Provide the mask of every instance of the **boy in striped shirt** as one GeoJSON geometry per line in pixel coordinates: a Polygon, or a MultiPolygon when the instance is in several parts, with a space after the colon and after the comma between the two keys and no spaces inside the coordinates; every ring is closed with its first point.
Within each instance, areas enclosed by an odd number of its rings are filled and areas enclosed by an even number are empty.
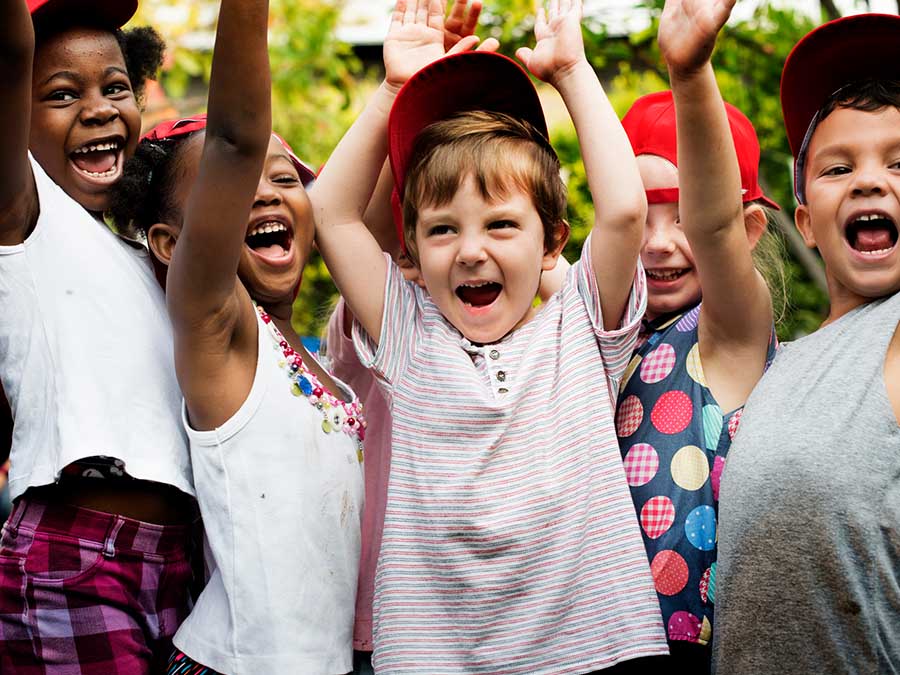
{"type": "Polygon", "coordinates": [[[618,452],[612,416],[614,398],[635,341],[647,298],[638,258],[646,206],[642,185],[628,141],[585,56],[580,32],[581,2],[562,0],[536,17],[537,45],[518,54],[534,75],[556,86],[570,110],[583,149],[589,184],[598,209],[594,230],[559,292],[537,309],[532,305],[543,271],[553,269],[568,235],[564,188],[536,93],[525,71],[502,55],[469,51],[478,38],[465,38],[444,59],[441,0],[398,0],[385,46],[386,80],[336,150],[312,191],[318,246],[354,317],[354,340],[359,357],[380,379],[392,408],[393,455],[375,597],[375,672],[420,674],[505,673],[537,674],[588,673],[667,650],[658,605],[618,452]],[[403,209],[403,238],[428,290],[407,282],[364,227],[362,214],[388,149],[403,209]]]}

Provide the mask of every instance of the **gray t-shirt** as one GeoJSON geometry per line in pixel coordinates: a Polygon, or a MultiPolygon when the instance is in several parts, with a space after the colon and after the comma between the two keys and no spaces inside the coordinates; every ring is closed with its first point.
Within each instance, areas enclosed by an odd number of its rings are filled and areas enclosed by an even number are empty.
{"type": "Polygon", "coordinates": [[[891,407],[884,381],[884,356],[900,319],[900,293],[860,307],[813,334],[784,347],[747,402],[740,429],[734,441],[721,482],[714,663],[719,675],[744,674],[900,673],[900,427],[891,407]]]}

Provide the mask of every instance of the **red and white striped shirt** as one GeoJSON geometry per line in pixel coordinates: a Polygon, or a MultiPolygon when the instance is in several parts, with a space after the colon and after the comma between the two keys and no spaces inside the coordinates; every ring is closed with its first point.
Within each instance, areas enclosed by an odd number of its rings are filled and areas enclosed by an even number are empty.
{"type": "Polygon", "coordinates": [[[376,581],[374,666],[377,672],[439,675],[588,673],[635,657],[668,653],[658,603],[621,460],[613,420],[614,396],[633,349],[646,301],[644,273],[638,268],[622,327],[609,332],[603,329],[596,279],[590,264],[587,242],[582,260],[573,266],[562,289],[541,307],[534,318],[494,345],[473,345],[445,320],[426,292],[404,280],[397,266],[389,265],[381,339],[377,350],[357,323],[353,335],[360,359],[383,379],[393,412],[393,451],[382,545],[376,581]]]}

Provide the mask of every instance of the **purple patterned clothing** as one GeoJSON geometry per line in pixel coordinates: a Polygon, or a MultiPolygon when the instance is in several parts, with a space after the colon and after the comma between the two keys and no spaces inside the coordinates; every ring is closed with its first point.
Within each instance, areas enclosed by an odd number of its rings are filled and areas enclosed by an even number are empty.
{"type": "MultiPolygon", "coordinates": [[[[706,646],[711,644],[715,592],[717,524],[719,483],[728,450],[739,423],[742,410],[722,411],[707,386],[700,359],[697,327],[700,308],[699,304],[683,314],[663,316],[645,325],[646,339],[635,352],[624,377],[617,405],[616,424],[626,475],[637,512],[669,641],[685,641],[706,646]]],[[[776,341],[773,333],[766,362],[773,359],[776,341]]]]}
{"type": "Polygon", "coordinates": [[[0,538],[0,671],[26,675],[142,675],[161,672],[172,650],[171,638],[191,607],[188,590],[192,575],[188,554],[193,529],[188,525],[156,525],[80,507],[42,503],[25,495],[18,500],[0,538]]]}

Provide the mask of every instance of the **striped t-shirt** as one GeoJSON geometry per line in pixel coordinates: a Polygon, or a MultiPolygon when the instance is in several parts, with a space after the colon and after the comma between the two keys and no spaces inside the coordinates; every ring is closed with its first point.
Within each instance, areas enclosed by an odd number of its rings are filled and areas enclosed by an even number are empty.
{"type": "Polygon", "coordinates": [[[404,280],[397,266],[389,265],[380,345],[376,349],[357,323],[353,334],[360,359],[384,381],[393,411],[393,448],[382,547],[375,581],[375,671],[421,675],[586,673],[638,656],[665,654],[667,649],[656,596],[618,448],[611,400],[631,354],[646,301],[643,270],[638,271],[621,329],[603,330],[597,286],[586,242],[582,261],[571,269],[562,290],[541,307],[533,319],[493,345],[473,345],[445,320],[426,292],[404,280]]]}

